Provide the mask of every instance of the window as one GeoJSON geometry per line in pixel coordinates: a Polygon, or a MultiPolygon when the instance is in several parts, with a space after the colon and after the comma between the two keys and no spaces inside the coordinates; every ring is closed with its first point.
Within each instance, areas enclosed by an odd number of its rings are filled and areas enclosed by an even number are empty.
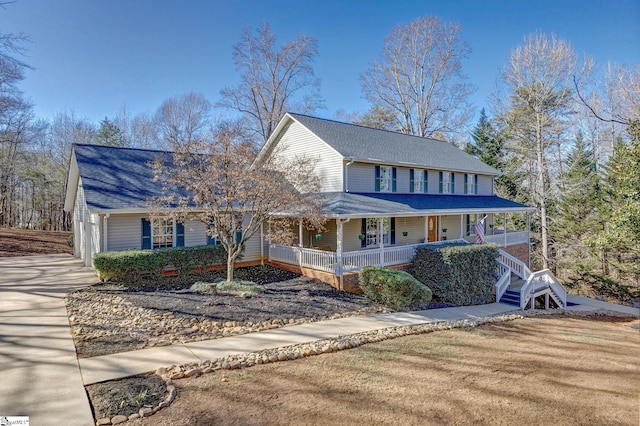
{"type": "Polygon", "coordinates": [[[383,244],[387,245],[391,245],[395,244],[395,218],[386,217],[381,219],[377,218],[362,218],[362,233],[364,236],[361,246],[364,247],[372,247],[379,246],[379,239],[381,236],[383,244]],[[380,234],[378,227],[380,220],[382,227],[380,234]]]}
{"type": "Polygon", "coordinates": [[[184,224],[175,222],[172,218],[156,219],[152,221],[142,217],[142,238],[141,245],[142,249],[148,249],[170,247],[180,247],[185,245],[185,239],[184,224]]]}
{"type": "Polygon", "coordinates": [[[439,172],[440,179],[439,186],[439,192],[442,194],[455,194],[455,174],[452,172],[439,172]]]}
{"type": "Polygon", "coordinates": [[[478,192],[478,176],[475,174],[465,174],[464,181],[465,179],[464,186],[464,193],[467,194],[477,194],[478,192]]]}
{"type": "Polygon", "coordinates": [[[428,184],[427,179],[428,175],[426,170],[410,169],[410,192],[415,193],[427,193],[428,184]]]}
{"type": "Polygon", "coordinates": [[[375,192],[396,192],[396,180],[397,172],[395,167],[385,166],[380,165],[375,167],[375,173],[376,177],[375,186],[375,192]]]}
{"type": "Polygon", "coordinates": [[[173,219],[154,219],[152,222],[152,248],[173,247],[174,235],[173,219]]]}
{"type": "Polygon", "coordinates": [[[477,219],[477,215],[466,215],[466,221],[465,219],[466,225],[466,235],[469,236],[475,234],[474,226],[475,226],[477,219]]]}

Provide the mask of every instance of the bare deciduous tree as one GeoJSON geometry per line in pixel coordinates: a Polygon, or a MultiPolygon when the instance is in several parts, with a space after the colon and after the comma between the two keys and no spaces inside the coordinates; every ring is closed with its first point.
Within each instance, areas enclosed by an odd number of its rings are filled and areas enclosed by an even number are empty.
{"type": "Polygon", "coordinates": [[[572,79],[576,75],[584,78],[590,74],[592,63],[588,57],[581,64],[578,57],[569,43],[553,35],[548,37],[540,32],[525,37],[523,44],[512,51],[508,62],[502,71],[502,80],[505,93],[501,98],[503,102],[497,106],[500,113],[499,118],[504,124],[507,135],[507,147],[521,165],[527,177],[524,183],[527,187],[530,199],[538,209],[543,268],[549,268],[548,205],[550,194],[550,174],[549,161],[557,144],[570,137],[566,132],[569,125],[569,116],[573,110],[575,98],[572,79]]]}
{"type": "Polygon", "coordinates": [[[191,142],[203,139],[206,132],[211,123],[211,104],[203,95],[194,93],[187,94],[173,97],[165,101],[156,113],[154,121],[155,121],[157,136],[156,147],[160,149],[169,149],[189,145],[191,142]]]}
{"type": "Polygon", "coordinates": [[[167,196],[151,201],[155,215],[171,215],[181,222],[188,218],[201,221],[206,225],[210,236],[217,238],[227,251],[227,280],[232,281],[234,263],[242,251],[243,245],[260,230],[262,224],[271,219],[282,225],[270,238],[283,242],[288,235],[285,231],[288,223],[302,217],[310,228],[323,229],[324,220],[320,213],[320,199],[304,195],[318,192],[319,181],[312,172],[315,162],[307,158],[292,158],[287,160],[282,156],[270,156],[254,163],[257,153],[255,145],[246,137],[246,131],[236,123],[222,123],[212,130],[212,138],[192,140],[183,145],[176,145],[171,164],[154,163],[156,179],[162,180],[168,190],[167,196]],[[286,212],[295,214],[295,219],[282,216],[286,212]]]}
{"type": "Polygon", "coordinates": [[[314,75],[312,64],[318,54],[317,40],[313,37],[301,35],[277,49],[275,38],[268,24],[264,23],[257,28],[255,36],[250,27],[243,31],[241,41],[234,46],[233,59],[237,70],[242,72],[241,81],[238,86],[225,88],[220,92],[223,98],[219,106],[238,110],[246,116],[250,123],[250,130],[264,143],[269,137],[284,114],[291,110],[302,113],[310,113],[322,106],[319,91],[319,81],[314,75]]]}
{"type": "Polygon", "coordinates": [[[399,130],[405,133],[426,137],[438,137],[453,140],[455,135],[463,133],[469,122],[471,109],[468,102],[468,97],[474,90],[463,73],[461,62],[471,51],[462,35],[462,29],[458,23],[443,23],[437,16],[420,17],[408,24],[396,26],[385,40],[381,57],[372,63],[368,69],[361,76],[362,89],[373,110],[392,111],[399,130]]]}

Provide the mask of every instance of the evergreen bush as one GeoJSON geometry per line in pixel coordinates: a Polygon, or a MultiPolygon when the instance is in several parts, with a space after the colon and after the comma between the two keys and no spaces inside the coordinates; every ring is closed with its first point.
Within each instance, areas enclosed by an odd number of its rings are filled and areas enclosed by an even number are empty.
{"type": "Polygon", "coordinates": [[[493,293],[496,278],[498,250],[496,244],[488,244],[476,245],[464,244],[462,245],[426,246],[419,248],[408,270],[410,274],[429,287],[433,292],[433,296],[441,301],[458,305],[472,305],[490,303],[496,299],[493,293]]]}
{"type": "Polygon", "coordinates": [[[161,276],[164,270],[176,270],[180,278],[198,270],[203,273],[207,266],[226,264],[226,252],[223,246],[212,246],[180,247],[149,250],[129,250],[97,253],[94,259],[94,266],[102,280],[124,282],[128,284],[140,283],[144,280],[154,280],[161,276]]]}
{"type": "Polygon", "coordinates": [[[361,289],[368,297],[377,302],[395,308],[401,308],[406,307],[415,303],[429,301],[432,295],[431,290],[412,276],[406,272],[380,267],[369,266],[362,268],[359,272],[359,285],[361,289]]]}

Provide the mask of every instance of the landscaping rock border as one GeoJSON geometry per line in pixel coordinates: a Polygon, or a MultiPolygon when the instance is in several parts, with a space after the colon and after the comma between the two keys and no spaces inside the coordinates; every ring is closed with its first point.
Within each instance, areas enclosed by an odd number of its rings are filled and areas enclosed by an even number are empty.
{"type": "Polygon", "coordinates": [[[156,407],[146,406],[141,408],[136,412],[129,415],[118,415],[111,417],[105,417],[96,420],[96,426],[108,426],[121,424],[129,420],[132,420],[143,417],[148,417],[159,411],[159,410],[168,406],[172,403],[177,395],[177,392],[172,380],[166,375],[166,369],[164,372],[160,369],[155,373],[164,380],[166,388],[167,395],[163,401],[161,401],[156,407]]]}

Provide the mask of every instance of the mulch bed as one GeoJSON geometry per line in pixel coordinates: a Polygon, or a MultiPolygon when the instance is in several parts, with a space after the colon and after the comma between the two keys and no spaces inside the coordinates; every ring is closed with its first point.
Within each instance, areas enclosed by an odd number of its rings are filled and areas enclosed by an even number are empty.
{"type": "Polygon", "coordinates": [[[127,377],[123,379],[89,385],[85,387],[88,395],[91,401],[96,419],[121,415],[128,416],[139,411],[142,407],[147,407],[151,408],[156,406],[165,399],[167,392],[165,381],[159,376],[154,374],[127,377]]]}

